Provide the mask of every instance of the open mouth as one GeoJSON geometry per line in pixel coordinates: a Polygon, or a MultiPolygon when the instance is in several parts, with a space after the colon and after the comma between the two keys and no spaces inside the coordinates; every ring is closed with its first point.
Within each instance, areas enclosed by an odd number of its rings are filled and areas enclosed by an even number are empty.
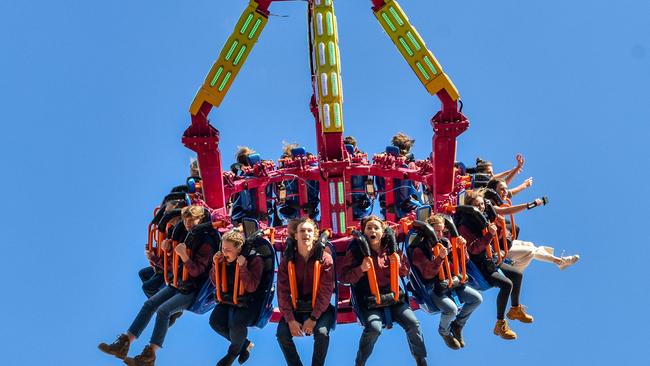
{"type": "Polygon", "coordinates": [[[375,239],[376,241],[377,236],[373,234],[373,235],[370,236],[370,239],[374,241],[375,239]]]}

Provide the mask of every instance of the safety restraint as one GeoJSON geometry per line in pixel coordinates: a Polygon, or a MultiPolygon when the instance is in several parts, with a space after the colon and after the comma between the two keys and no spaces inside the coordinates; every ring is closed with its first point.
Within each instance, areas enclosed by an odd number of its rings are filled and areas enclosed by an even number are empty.
{"type": "Polygon", "coordinates": [[[301,312],[311,312],[315,306],[317,296],[320,285],[321,267],[323,260],[323,254],[326,248],[326,244],[330,234],[329,230],[324,230],[318,239],[314,244],[313,255],[315,257],[313,277],[311,303],[306,303],[301,300],[297,285],[297,280],[295,268],[295,257],[297,250],[297,242],[293,239],[287,238],[286,243],[285,256],[288,260],[288,274],[289,280],[291,301],[294,311],[301,312]]]}

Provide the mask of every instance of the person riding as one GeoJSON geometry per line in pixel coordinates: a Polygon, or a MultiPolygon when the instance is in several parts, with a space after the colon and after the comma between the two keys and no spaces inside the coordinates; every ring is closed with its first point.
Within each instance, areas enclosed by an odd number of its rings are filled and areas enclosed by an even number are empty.
{"type": "MultiPolygon", "coordinates": [[[[460,268],[454,268],[451,244],[449,240],[449,232],[445,233],[445,217],[438,215],[433,215],[427,221],[435,235],[429,238],[424,235],[423,240],[415,245],[411,256],[413,267],[418,270],[436,307],[441,311],[440,321],[438,331],[447,346],[456,350],[464,347],[465,343],[462,334],[462,330],[471,314],[482,302],[482,296],[478,291],[462,283],[453,284],[450,289],[447,280],[440,280],[439,273],[445,258],[448,258],[450,269],[455,272],[460,271],[460,268]],[[452,296],[452,289],[463,304],[460,312],[452,296]],[[442,245],[436,248],[439,255],[435,255],[436,242],[431,242],[437,238],[442,245]]],[[[460,245],[465,245],[464,239],[459,236],[460,245]]]]}
{"type": "Polygon", "coordinates": [[[317,366],[324,365],[329,345],[329,333],[336,321],[334,309],[330,302],[335,286],[335,275],[332,256],[325,249],[325,239],[318,239],[318,230],[314,221],[306,217],[289,221],[288,230],[289,236],[284,254],[279,265],[277,282],[278,290],[277,295],[279,307],[282,317],[277,327],[277,339],[288,366],[298,366],[302,365],[292,337],[314,336],[314,344],[311,366],[317,366]]]}
{"type": "MultiPolygon", "coordinates": [[[[370,182],[367,175],[354,175],[350,177],[351,187],[354,193],[351,193],[353,214],[353,220],[357,221],[371,213],[372,209],[372,202],[371,197],[368,193],[367,184],[371,185],[374,192],[374,184],[371,178],[370,182]]],[[[346,136],[343,141],[345,146],[351,146],[352,152],[348,151],[352,158],[354,157],[365,154],[358,149],[357,142],[353,136],[346,136]]]]}
{"type": "MultiPolygon", "coordinates": [[[[485,231],[479,228],[469,224],[469,220],[460,220],[458,227],[460,235],[465,239],[470,258],[490,285],[498,287],[499,291],[497,298],[497,320],[493,333],[504,339],[512,340],[517,338],[516,333],[510,329],[504,317],[506,305],[510,296],[511,306],[507,315],[509,319],[529,323],[533,323],[533,317],[526,313],[524,306],[519,303],[520,292],[523,280],[523,273],[514,267],[503,262],[497,265],[488,253],[492,253],[490,247],[492,240],[499,240],[498,227],[493,223],[488,224],[485,231]]],[[[465,197],[465,204],[472,206],[478,210],[481,216],[485,214],[486,207],[482,191],[467,191],[465,197]]]]}
{"type": "MultiPolygon", "coordinates": [[[[207,279],[214,247],[217,247],[213,236],[206,233],[212,226],[202,206],[187,206],[182,209],[181,214],[184,225],[189,232],[185,242],[177,245],[174,250],[181,260],[183,269],[187,274],[184,278],[164,287],[153,296],[146,301],[126,333],[121,334],[112,344],[101,343],[98,347],[101,351],[121,359],[129,366],[154,366],[156,357],[156,351],[162,347],[169,325],[170,317],[177,312],[187,309],[194,301],[199,290],[207,279]],[[135,339],[139,337],[150,321],[155,312],[156,320],[150,342],[141,353],[133,358],[127,357],[130,346],[135,339]]],[[[166,251],[170,250],[168,246],[162,248],[166,251]]]]}
{"type": "Polygon", "coordinates": [[[234,230],[223,234],[220,250],[213,256],[213,266],[210,273],[210,279],[215,287],[218,287],[217,304],[210,316],[209,324],[216,332],[230,342],[226,355],[216,364],[220,366],[230,366],[237,357],[240,364],[246,362],[254,345],[247,338],[248,329],[261,309],[263,297],[258,290],[262,276],[264,263],[262,258],[249,248],[245,248],[245,239],[240,232],[234,230]],[[238,277],[239,283],[234,283],[238,277]]]}
{"type": "MultiPolygon", "coordinates": [[[[513,266],[523,272],[530,264],[534,260],[543,262],[556,264],[560,270],[563,270],[579,261],[580,255],[575,255],[558,257],[554,255],[554,248],[546,246],[536,246],[533,242],[523,241],[515,238],[511,243],[507,258],[511,260],[513,266]]],[[[544,205],[544,200],[538,198],[532,202],[504,207],[500,207],[499,203],[504,202],[508,197],[508,186],[504,179],[496,178],[492,178],[488,183],[486,188],[492,191],[485,191],[493,194],[489,197],[497,214],[502,215],[512,215],[532,208],[538,206],[544,205]],[[497,196],[493,196],[495,192],[497,196]]],[[[512,238],[510,231],[508,231],[509,238],[512,238]]]]}
{"type": "Polygon", "coordinates": [[[355,362],[355,366],[361,366],[365,365],[382,330],[382,324],[393,319],[405,330],[410,350],[418,366],[427,365],[426,359],[427,353],[421,328],[418,321],[410,307],[404,292],[399,285],[399,277],[407,276],[409,272],[409,265],[404,255],[397,246],[394,231],[388,227],[379,217],[373,215],[365,218],[361,221],[361,233],[356,233],[355,237],[349,244],[341,269],[341,281],[352,285],[356,302],[359,306],[360,313],[359,317],[364,325],[355,362]]]}
{"type": "MultiPolygon", "coordinates": [[[[394,199],[396,218],[400,219],[416,208],[422,206],[421,197],[419,190],[419,184],[407,179],[394,179],[394,188],[395,194],[394,199]]],[[[392,137],[391,144],[399,150],[399,156],[404,158],[404,168],[412,169],[416,168],[414,155],[411,151],[416,140],[411,138],[403,132],[399,132],[392,137]]],[[[392,210],[392,207],[386,207],[386,193],[379,193],[381,212],[385,218],[386,209],[392,210]]],[[[385,191],[385,179],[377,176],[376,181],[377,187],[379,191],[385,191]]]]}

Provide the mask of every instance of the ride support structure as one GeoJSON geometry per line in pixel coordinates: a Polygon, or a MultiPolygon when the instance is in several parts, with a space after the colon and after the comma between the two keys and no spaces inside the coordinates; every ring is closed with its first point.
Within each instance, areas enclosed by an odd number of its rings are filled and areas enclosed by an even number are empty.
{"type": "MultiPolygon", "coordinates": [[[[459,184],[454,167],[457,137],[469,128],[469,122],[459,109],[460,94],[397,2],[393,0],[371,0],[373,13],[388,36],[429,93],[438,97],[442,106],[431,120],[433,131],[431,157],[411,163],[404,157],[383,153],[374,156],[371,163],[367,157],[347,152],[343,144],[344,121],[343,114],[343,93],[337,23],[332,0],[309,0],[307,10],[311,74],[313,93],[308,107],[314,116],[318,152],[317,156],[302,155],[282,160],[277,166],[271,161],[262,161],[244,169],[246,174],[239,176],[223,171],[219,147],[220,133],[210,122],[208,116],[213,107],[219,107],[269,20],[269,7],[274,0],[250,0],[197,93],[190,107],[191,124],[184,133],[182,143],[197,154],[201,173],[203,195],[206,205],[226,220],[224,227],[231,225],[227,204],[230,198],[244,191],[250,191],[255,203],[255,212],[261,218],[269,213],[267,187],[285,187],[287,182],[298,180],[296,194],[300,216],[307,215],[309,181],[316,182],[319,189],[320,216],[319,229],[332,231],[330,241],[338,253],[344,253],[353,227],[359,226],[359,218],[354,218],[352,196],[365,193],[353,189],[351,182],[353,177],[372,177],[385,180],[381,194],[385,203],[385,220],[394,228],[405,235],[414,216],[412,211],[409,217],[399,217],[396,210],[399,182],[408,181],[423,186],[428,202],[437,213],[446,206],[454,205],[459,184]]],[[[344,323],[357,321],[351,310],[350,289],[342,286],[339,294],[338,321],[344,323]]],[[[277,227],[271,231],[275,236],[271,240],[277,250],[283,250],[286,227],[277,227]]],[[[372,197],[376,193],[365,190],[372,197]]]]}

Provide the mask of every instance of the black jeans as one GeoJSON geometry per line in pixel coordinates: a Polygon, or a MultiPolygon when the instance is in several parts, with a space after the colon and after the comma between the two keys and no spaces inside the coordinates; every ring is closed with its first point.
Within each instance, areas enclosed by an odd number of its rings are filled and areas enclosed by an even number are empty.
{"type": "Polygon", "coordinates": [[[149,266],[139,270],[138,274],[142,282],[142,289],[146,296],[149,298],[156,294],[165,284],[164,282],[164,278],[162,273],[157,273],[153,267],[149,266]]]}
{"type": "Polygon", "coordinates": [[[503,273],[494,272],[485,277],[490,284],[499,288],[499,292],[497,296],[497,319],[501,320],[504,319],[505,310],[509,296],[511,301],[511,306],[518,306],[521,288],[523,280],[523,273],[508,264],[502,263],[499,267],[503,273]]]}
{"type": "MultiPolygon", "coordinates": [[[[329,332],[336,320],[334,316],[334,309],[332,305],[323,313],[317,321],[313,331],[314,339],[314,345],[311,366],[320,366],[324,365],[327,354],[329,343],[329,332]]],[[[298,354],[287,322],[282,318],[277,327],[276,337],[283,353],[288,366],[301,366],[303,365],[298,354]]],[[[298,313],[294,312],[294,316],[297,321],[302,324],[309,318],[310,313],[298,313]]]]}
{"type": "Polygon", "coordinates": [[[239,355],[247,339],[247,328],[251,326],[257,313],[254,309],[249,307],[245,308],[241,308],[234,306],[223,304],[218,304],[211,313],[209,323],[213,330],[226,339],[231,343],[228,349],[228,353],[232,355],[239,355]]]}
{"type": "MultiPolygon", "coordinates": [[[[414,313],[406,303],[401,303],[390,306],[389,310],[393,319],[405,330],[409,347],[413,356],[423,358],[427,356],[427,353],[420,325],[414,313]]],[[[354,365],[360,366],[364,365],[372,352],[375,344],[382,331],[382,326],[384,315],[384,309],[364,309],[362,315],[364,319],[365,326],[359,342],[359,347],[354,365]]]]}

